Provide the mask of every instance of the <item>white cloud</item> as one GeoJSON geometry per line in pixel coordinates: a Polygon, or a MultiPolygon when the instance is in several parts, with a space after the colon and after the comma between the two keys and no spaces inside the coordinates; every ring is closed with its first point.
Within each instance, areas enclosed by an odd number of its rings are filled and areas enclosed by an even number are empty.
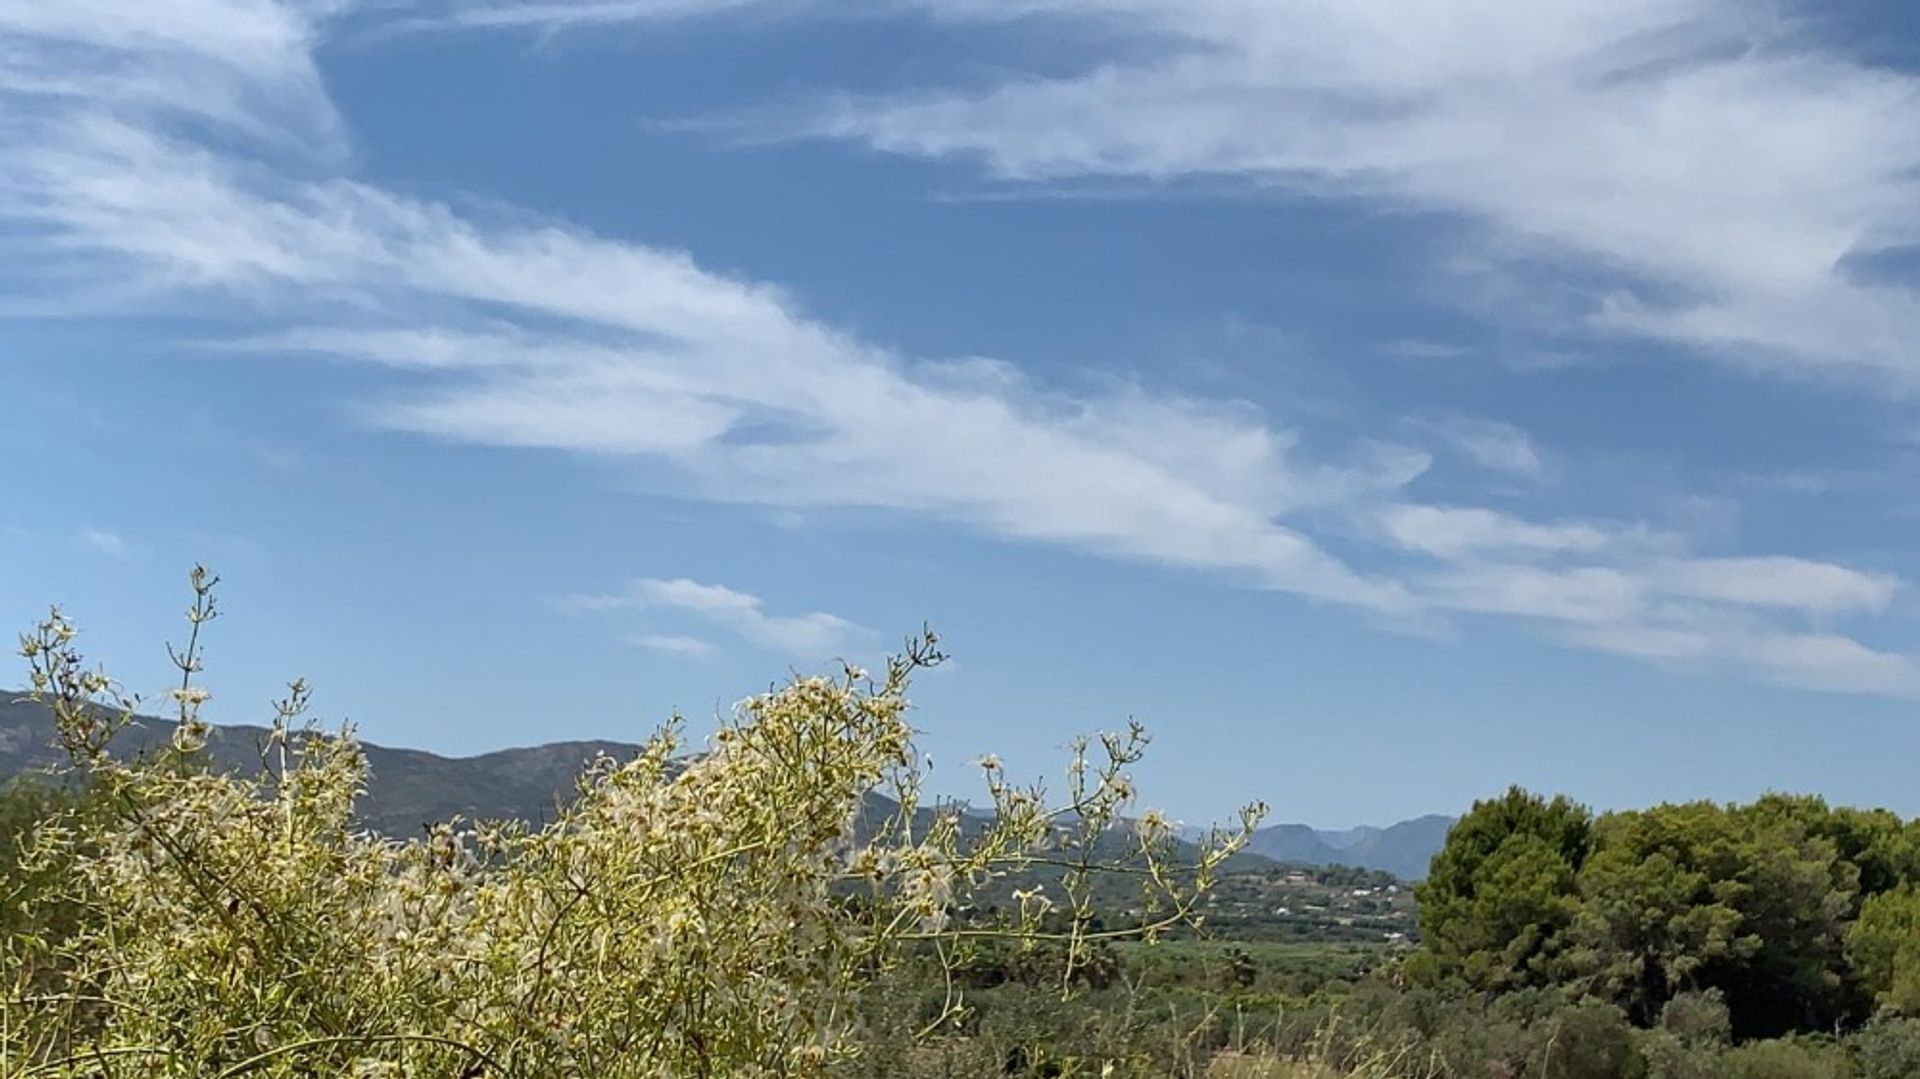
{"type": "Polygon", "coordinates": [[[1910,658],[1878,650],[1838,634],[1770,634],[1753,641],[1751,659],[1780,684],[1815,690],[1869,693],[1912,698],[1920,697],[1920,671],[1910,658]]]}
{"type": "Polygon", "coordinates": [[[1529,435],[1517,427],[1496,421],[1456,416],[1418,422],[1416,426],[1437,436],[1465,458],[1485,469],[1528,479],[1538,479],[1545,473],[1545,466],[1529,435]]]}
{"type": "MultiPolygon", "coordinates": [[[[105,115],[184,118],[253,140],[264,150],[303,157],[336,157],[345,149],[342,128],[311,55],[319,34],[310,16],[322,5],[299,6],[267,0],[154,0],[142,4],[113,0],[76,0],[54,4],[31,0],[0,0],[0,101],[0,137],[15,145],[38,142],[45,151],[69,122],[89,122],[105,115]]],[[[21,177],[15,167],[0,167],[0,182],[12,187],[21,177]]],[[[97,194],[106,194],[112,177],[95,176],[97,194]]]]}
{"type": "Polygon", "coordinates": [[[478,29],[528,29],[546,31],[593,28],[628,22],[649,22],[705,16],[734,10],[763,6],[763,0],[441,0],[410,5],[409,12],[399,20],[399,29],[420,30],[447,27],[478,29]]]}
{"type": "Polygon", "coordinates": [[[1478,511],[1442,511],[1431,517],[1404,507],[1399,525],[1422,537],[1440,537],[1415,546],[1444,562],[1415,585],[1424,602],[1441,609],[1533,621],[1567,644],[1667,666],[1723,670],[1774,684],[1806,689],[1920,697],[1920,666],[1908,658],[1817,627],[1833,618],[1882,612],[1902,585],[1898,578],[1810,560],[1786,557],[1732,558],[1674,557],[1668,553],[1680,537],[1594,525],[1531,526],[1478,511]]]}
{"type": "Polygon", "coordinates": [[[662,460],[709,497],[787,506],[881,506],[950,519],[1001,537],[1065,544],[1115,557],[1245,573],[1256,585],[1385,610],[1405,607],[1397,586],[1358,574],[1276,518],[1346,492],[1392,483],[1407,463],[1390,459],[1384,475],[1367,468],[1296,467],[1287,457],[1292,440],[1238,406],[1123,390],[1079,397],[1057,395],[1013,377],[956,380],[947,366],[909,362],[807,319],[775,288],[705,272],[684,254],[606,240],[558,226],[481,226],[436,205],[408,200],[344,179],[310,183],[255,178],[231,162],[111,119],[69,126],[53,144],[21,147],[24,160],[60,163],[32,176],[35,196],[7,207],[57,237],[45,254],[102,278],[143,281],[143,287],[236,293],[256,301],[263,318],[314,316],[313,294],[353,300],[355,325],[298,325],[252,344],[346,356],[444,376],[417,397],[383,404],[372,413],[382,424],[458,440],[662,460]],[[500,324],[499,308],[533,322],[577,325],[571,334],[500,324]],[[433,309],[438,321],[420,324],[418,309],[433,309]],[[780,432],[772,441],[745,432],[780,432]]]}
{"type": "Polygon", "coordinates": [[[1800,689],[1920,699],[1920,668],[1909,657],[1869,647],[1846,636],[1801,632],[1742,631],[1729,626],[1703,631],[1663,626],[1626,624],[1576,627],[1568,632],[1568,640],[1595,650],[1672,666],[1729,668],[1776,685],[1800,689]]]}
{"type": "Polygon", "coordinates": [[[1659,577],[1674,594],[1750,606],[1786,608],[1812,614],[1836,614],[1848,612],[1878,612],[1886,608],[1901,583],[1891,575],[1865,573],[1837,565],[1789,557],[1689,559],[1662,567],[1659,577]]]}
{"type": "Polygon", "coordinates": [[[1388,536],[1401,547],[1442,557],[1458,557],[1478,552],[1503,551],[1508,553],[1535,552],[1599,551],[1614,540],[1598,527],[1581,523],[1544,525],[1527,522],[1488,509],[1409,505],[1389,506],[1382,515],[1382,524],[1388,536]]]}
{"type": "MultiPolygon", "coordinates": [[[[615,594],[574,597],[567,605],[581,610],[661,610],[678,612],[727,629],[756,645],[810,659],[824,658],[871,634],[840,616],[822,612],[788,616],[770,615],[759,597],[723,586],[680,579],[639,579],[615,594]]],[[[684,654],[704,651],[705,642],[682,636],[646,636],[635,639],[645,647],[684,654]]]]}
{"type": "Polygon", "coordinates": [[[1536,523],[1484,508],[1399,504],[1386,507],[1374,521],[1385,539],[1432,561],[1406,578],[1423,605],[1436,610],[1525,621],[1568,645],[1670,667],[1721,671],[1794,688],[1920,697],[1920,666],[1907,656],[1880,650],[1828,628],[1836,620],[1882,613],[1904,584],[1896,577],[1793,556],[1705,557],[1690,553],[1690,537],[1639,525],[1588,521],[1536,523]]]}
{"type": "MultiPolygon", "coordinates": [[[[945,521],[985,535],[1194,570],[1412,622],[1454,612],[1528,620],[1573,644],[1658,662],[1713,662],[1788,685],[1907,694],[1910,662],[1808,622],[1881,612],[1897,581],[1877,574],[1790,558],[1696,558],[1684,541],[1632,524],[1532,520],[1482,507],[1416,505],[1407,490],[1430,464],[1423,452],[1380,442],[1321,457],[1248,405],[1117,385],[1081,392],[1035,382],[1004,361],[903,356],[817,321],[774,285],[708,271],[686,253],[604,238],[565,225],[478,217],[358,181],[310,53],[322,34],[313,6],[257,0],[164,0],[131,14],[101,0],[61,8],[0,0],[0,47],[21,59],[0,76],[0,225],[34,279],[96,291],[115,307],[148,304],[219,316],[241,328],[233,347],[276,356],[308,353],[390,367],[405,390],[368,403],[374,422],[446,439],[567,452],[639,465],[680,492],[788,512],[868,506],[945,521]]],[[[1367,4],[1300,3],[1279,27],[1272,4],[1034,1],[1023,8],[1125,20],[1190,51],[1144,68],[1113,66],[1075,81],[1010,83],[976,97],[848,106],[831,130],[914,152],[980,151],[1009,177],[1100,171],[1160,175],[1237,170],[1290,184],[1450,207],[1567,249],[1588,250],[1649,280],[1695,271],[1704,294],[1751,298],[1802,279],[1820,212],[1785,206],[1784,234],[1734,258],[1686,229],[1732,239],[1780,200],[1767,173],[1729,200],[1735,224],[1688,224],[1701,199],[1659,203],[1663,183],[1700,165],[1688,149],[1670,162],[1602,123],[1592,135],[1654,175],[1607,163],[1598,178],[1555,172],[1582,160],[1554,125],[1591,116],[1549,93],[1648,94],[1662,77],[1622,64],[1629,51],[1683,72],[1707,63],[1634,36],[1660,20],[1649,3],[1569,8],[1507,26],[1505,6],[1484,1],[1444,16],[1414,6],[1389,19],[1367,4]],[[1583,214],[1639,200],[1659,219],[1616,236],[1583,214]],[[1510,117],[1487,102],[1540,83],[1545,117],[1510,117]],[[1460,178],[1522,149],[1522,169],[1481,192],[1460,178]],[[1325,101],[1339,99],[1358,127],[1330,127],[1325,101]]],[[[831,613],[770,614],[758,596],[684,580],[647,580],[579,607],[673,612],[783,652],[819,658],[865,633],[831,613]]],[[[1471,422],[1451,428],[1451,444],[1486,468],[1535,476],[1540,458],[1524,432],[1471,422]]],[[[1683,81],[1672,120],[1686,136],[1702,134],[1683,81]]],[[[1693,3],[1701,33],[1729,21],[1719,5],[1693,3]]],[[[692,655],[696,638],[656,635],[650,647],[692,655]]],[[[980,18],[987,9],[944,5],[943,14],[980,18]]],[[[597,5],[543,5],[564,16],[597,5]]],[[[1786,174],[1814,166],[1789,155],[1786,174]]]]}
{"type": "Polygon", "coordinates": [[[1531,302],[1557,327],[1582,316],[1589,331],[1666,337],[1737,359],[1808,371],[1854,369],[1912,384],[1920,371],[1915,331],[1920,300],[1909,286],[1855,280],[1845,260],[1920,240],[1920,77],[1854,61],[1813,38],[1813,24],[1766,0],[1581,0],[1543,5],[1520,0],[1295,0],[1279,4],[1243,0],[921,0],[924,11],[953,20],[1005,21],[1042,12],[1139,45],[1072,76],[1014,75],[984,86],[838,101],[768,120],[764,134],[844,138],[903,155],[975,159],[995,178],[1016,182],[1226,177],[1297,194],[1448,213],[1484,226],[1488,243],[1453,265],[1512,270],[1493,318],[1513,322],[1531,302]],[[1584,300],[1572,311],[1554,297],[1570,287],[1584,300]]]}
{"type": "Polygon", "coordinates": [[[89,526],[81,530],[78,537],[80,543],[97,552],[116,558],[124,558],[132,553],[131,545],[121,536],[113,532],[89,526]]]}
{"type": "MultiPolygon", "coordinates": [[[[370,414],[382,424],[451,439],[659,461],[706,496],[787,507],[880,506],[943,518],[1002,537],[1067,545],[1115,557],[1239,573],[1257,585],[1389,611],[1406,606],[1398,586],[1359,574],[1277,519],[1287,512],[1392,478],[1289,461],[1290,438],[1238,406],[1122,390],[1079,396],[1058,395],[1003,368],[997,378],[955,377],[969,368],[896,356],[811,320],[775,287],[707,272],[684,253],[603,239],[561,225],[481,222],[337,175],[287,171],[188,139],[178,121],[254,102],[241,88],[183,80],[130,100],[103,86],[62,97],[47,123],[0,133],[0,215],[42,238],[32,246],[37,275],[94,282],[177,306],[206,294],[230,317],[236,295],[267,325],[252,346],[346,356],[440,376],[411,398],[381,403],[370,414]]],[[[267,104],[301,103],[309,127],[333,116],[299,44],[316,36],[291,7],[262,0],[177,0],[148,19],[183,41],[150,48],[196,56],[230,47],[244,55],[224,63],[273,91],[267,104]],[[239,22],[274,29],[251,53],[221,29],[220,6],[239,22]]],[[[103,16],[50,23],[0,8],[33,55],[124,58],[159,32],[103,16]]],[[[26,93],[0,98],[0,104],[45,104],[26,93]]]]}
{"type": "Polygon", "coordinates": [[[1617,626],[1634,624],[1646,611],[1648,597],[1646,583],[1628,570],[1609,566],[1580,565],[1565,569],[1498,563],[1476,563],[1458,567],[1431,577],[1427,592],[1434,602],[1449,609],[1484,614],[1508,615],[1580,626],[1617,626]]]}
{"type": "Polygon", "coordinates": [[[643,634],[631,638],[632,642],[640,647],[666,655],[687,658],[703,658],[711,655],[715,649],[710,642],[695,637],[675,635],[643,634]]]}

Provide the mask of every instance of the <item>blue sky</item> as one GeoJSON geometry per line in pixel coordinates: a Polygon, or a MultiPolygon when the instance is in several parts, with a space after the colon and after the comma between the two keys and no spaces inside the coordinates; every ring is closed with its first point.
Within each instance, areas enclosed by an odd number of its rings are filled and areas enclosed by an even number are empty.
{"type": "Polygon", "coordinates": [[[1071,735],[1141,718],[1159,737],[1140,778],[1150,801],[1199,821],[1261,796],[1284,818],[1337,826],[1454,809],[1515,781],[1609,806],[1790,789],[1920,813],[1920,637],[1915,600],[1920,358],[1920,31],[1904,4],[1805,5],[1727,0],[1368,2],[1364,0],[122,0],[0,0],[0,446],[13,465],[0,515],[0,613],[21,627],[60,601],[132,689],[158,691],[193,561],[224,573],[226,613],[209,645],[213,719],[255,721],[286,677],[312,678],[324,719],[352,719],[369,739],[457,753],[570,737],[636,737],[674,708],[702,727],[741,696],[842,655],[867,663],[928,620],[958,657],[916,692],[937,788],[970,791],[969,758],[995,751],[1019,774],[1049,773],[1071,735]]]}

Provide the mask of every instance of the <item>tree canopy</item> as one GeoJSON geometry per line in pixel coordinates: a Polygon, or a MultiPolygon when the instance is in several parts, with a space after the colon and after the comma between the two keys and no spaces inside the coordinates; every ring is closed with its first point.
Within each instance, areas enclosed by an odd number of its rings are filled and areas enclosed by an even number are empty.
{"type": "Polygon", "coordinates": [[[1736,1037],[1768,1036],[1859,1024],[1879,1010],[1920,1016],[1920,828],[1888,811],[1830,807],[1822,799],[1775,794],[1741,806],[1694,802],[1596,816],[1562,796],[1551,799],[1516,788],[1477,805],[1454,827],[1418,892],[1424,955],[1413,967],[1418,976],[1493,992],[1528,986],[1555,986],[1613,1003],[1647,1026],[1680,994],[1711,991],[1725,1000],[1736,1037]]]}

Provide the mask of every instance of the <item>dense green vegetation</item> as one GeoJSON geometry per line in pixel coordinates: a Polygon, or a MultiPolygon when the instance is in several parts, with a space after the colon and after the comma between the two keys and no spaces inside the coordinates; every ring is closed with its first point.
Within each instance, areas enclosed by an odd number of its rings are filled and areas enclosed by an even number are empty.
{"type": "Polygon", "coordinates": [[[1579,806],[1518,791],[1478,805],[1457,825],[1418,894],[1425,944],[1411,971],[1424,981],[1492,992],[1550,986],[1616,1005],[1638,1024],[1649,1025],[1681,994],[1713,992],[1726,1002],[1733,1036],[1745,1038],[1855,1028],[1878,1011],[1920,1015],[1920,896],[1920,826],[1888,812],[1829,807],[1820,799],[1770,795],[1748,805],[1678,804],[1594,817],[1579,806]]]}
{"type": "MultiPolygon", "coordinates": [[[[872,1023],[867,1074],[988,1074],[996,1060],[1018,1075],[1129,1074],[1460,1079],[1905,1079],[1920,1073],[1920,826],[1886,811],[1833,807],[1816,798],[1770,795],[1744,806],[1689,802],[1596,816],[1576,803],[1517,790],[1478,804],[1457,823],[1417,889],[1420,945],[1410,952],[1380,939],[1353,910],[1321,924],[1317,939],[1290,942],[1267,920],[1261,890],[1283,875],[1306,885],[1306,872],[1227,874],[1208,897],[1207,909],[1231,913],[1194,935],[1152,948],[1112,948],[1064,1000],[1042,954],[1021,953],[969,960],[967,1017],[934,1039],[898,1044],[885,1020],[872,1023]]],[[[877,1016],[911,1009],[933,975],[923,970],[919,982],[896,983],[877,1016]]]]}
{"type": "Polygon", "coordinates": [[[57,614],[25,640],[38,696],[54,713],[68,767],[0,788],[0,1079],[40,1076],[734,1076],[1199,1076],[1292,1079],[1904,1079],[1920,1075],[1920,822],[1778,794],[1744,805],[1689,803],[1597,815],[1571,801],[1512,790],[1461,817],[1417,887],[1372,870],[1290,867],[1238,855],[1256,820],[1216,845],[1181,845],[1158,814],[1129,812],[1138,731],[1080,748],[1060,800],[1010,783],[986,761],[991,814],[919,807],[904,693],[909,673],[939,658],[929,638],[877,677],[805,678],[751,700],[696,758],[665,731],[627,760],[598,760],[550,821],[442,822],[419,840],[387,838],[354,813],[368,764],[352,738],[296,725],[306,693],[297,683],[246,772],[211,751],[199,710],[197,628],[212,618],[211,579],[201,574],[171,734],[125,759],[111,747],[135,712],[79,656],[57,614]]]}

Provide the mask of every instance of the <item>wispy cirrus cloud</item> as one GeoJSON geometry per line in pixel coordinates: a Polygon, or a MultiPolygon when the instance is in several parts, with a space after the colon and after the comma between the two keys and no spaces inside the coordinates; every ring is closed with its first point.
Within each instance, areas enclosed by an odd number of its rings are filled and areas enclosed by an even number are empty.
{"type": "MultiPolygon", "coordinates": [[[[818,660],[872,636],[870,632],[839,616],[819,611],[796,615],[772,615],[760,597],[721,585],[701,583],[686,578],[666,579],[647,578],[634,581],[620,591],[605,594],[573,597],[565,604],[572,609],[592,611],[656,611],[675,612],[731,631],[750,643],[799,657],[818,660]]],[[[653,650],[688,655],[705,654],[711,650],[707,643],[692,637],[650,634],[635,638],[636,642],[653,650]]]]}
{"type": "MultiPolygon", "coordinates": [[[[9,142],[1,214],[35,234],[39,270],[190,306],[196,297],[238,297],[251,303],[254,347],[358,359],[428,376],[415,392],[369,409],[377,423],[449,439],[655,460],[704,497],[794,507],[877,506],[943,518],[994,536],[1075,546],[1113,557],[1240,573],[1256,585],[1384,610],[1406,606],[1398,585],[1357,572],[1277,518],[1345,491],[1393,483],[1391,474],[1290,461],[1291,439],[1237,404],[1120,391],[1075,396],[1030,383],[1012,368],[933,362],[894,355],[809,318],[776,287],[705,271],[685,253],[601,238],[560,224],[485,223],[339,175],[309,176],[192,140],[182,119],[199,115],[199,94],[189,86],[172,99],[65,101],[61,118],[18,134],[9,142]]],[[[113,54],[135,47],[102,29],[92,37],[55,40],[48,51],[113,54]]],[[[303,57],[280,68],[262,57],[276,86],[307,69],[303,57]]],[[[263,0],[230,0],[237,8],[280,8],[263,0]]]]}
{"type": "Polygon", "coordinates": [[[77,538],[81,545],[96,552],[114,558],[125,558],[133,553],[132,545],[118,533],[95,527],[89,526],[81,530],[77,538]]]}
{"type": "MultiPolygon", "coordinates": [[[[1920,77],[1858,61],[1819,37],[1811,6],[1787,0],[1577,0],[1544,8],[1523,1],[1348,0],[886,0],[848,7],[793,0],[388,0],[373,9],[412,28],[505,27],[551,32],[618,23],[653,23],[743,12],[794,18],[892,18],[1008,26],[1009,34],[1040,17],[1117,45],[1112,56],[1070,76],[1010,73],[997,82],[817,101],[717,125],[741,125],[755,137],[845,139],[906,156],[971,159],[990,177],[1059,194],[1061,183],[1226,179],[1277,193],[1455,215],[1484,229],[1478,250],[1434,255],[1435,269],[1476,278],[1498,273],[1498,287],[1470,286],[1490,319],[1552,332],[1667,339],[1727,360],[1805,374],[1841,373],[1911,390],[1915,381],[1916,282],[1872,269],[1920,246],[1920,77]]],[[[1425,342],[1388,341],[1383,348],[1434,352],[1425,342]]]]}
{"type": "Polygon", "coordinates": [[[1619,537],[1589,523],[1537,524],[1486,508],[1404,504],[1386,507],[1378,520],[1387,537],[1403,548],[1448,559],[1477,554],[1500,553],[1509,557],[1525,553],[1599,552],[1617,544],[1619,537]]]}
{"type": "Polygon", "coordinates": [[[1902,584],[1893,575],[1862,572],[1823,562],[1776,556],[1762,557],[1694,559],[1666,563],[1659,568],[1657,579],[1675,594],[1706,600],[1799,611],[1812,615],[1879,612],[1885,610],[1902,584]]]}
{"type": "Polygon", "coordinates": [[[766,0],[417,0],[411,3],[394,3],[385,20],[390,28],[419,32],[437,29],[469,29],[528,30],[549,32],[633,23],[688,19],[746,9],[775,7],[766,0]]]}
{"type": "Polygon", "coordinates": [[[687,658],[704,658],[712,655],[715,650],[711,642],[695,637],[681,635],[641,634],[630,638],[633,643],[642,648],[665,655],[687,658]]]}
{"type": "Polygon", "coordinates": [[[1526,479],[1540,479],[1546,473],[1546,467],[1529,434],[1513,425],[1491,420],[1461,416],[1447,416],[1419,421],[1415,426],[1439,438],[1449,449],[1482,468],[1498,473],[1526,479]]]}
{"type": "Polygon", "coordinates": [[[1396,543],[1432,559],[1425,569],[1409,569],[1408,581],[1424,604],[1463,615],[1500,618],[1533,624],[1567,645],[1675,668],[1724,671],[1760,681],[1795,688],[1920,697],[1920,666],[1909,656],[1873,647],[1829,628],[1836,621],[1880,614],[1891,604],[1905,583],[1893,576],[1796,557],[1708,557],[1691,553],[1686,537],[1634,525],[1595,522],[1536,524],[1486,509],[1401,505],[1384,514],[1384,527],[1396,543]]]}
{"type": "MultiPolygon", "coordinates": [[[[1524,619],[1569,644],[1663,664],[1725,666],[1744,676],[1829,690],[1920,695],[1912,661],[1846,635],[1832,623],[1882,613],[1900,582],[1871,571],[1765,554],[1711,559],[1687,540],[1630,522],[1534,520],[1484,506],[1422,504],[1412,489],[1434,459],[1402,444],[1317,451],[1250,405],[1124,385],[1089,390],[1037,381],[1011,362],[902,355],[815,319],[776,285],[710,271],[688,253],[605,237],[561,223],[478,216],[358,180],[311,51],[326,34],[319,7],[266,0],[166,0],[137,9],[95,0],[50,14],[21,0],[0,0],[0,36],[16,63],[0,94],[0,221],[36,276],[12,287],[98,290],[103,303],[215,312],[236,329],[230,347],[289,359],[308,354],[390,368],[395,388],[365,405],[372,423],[441,439],[563,452],[643,466],[681,494],[788,510],[882,508],[993,537],[1202,572],[1411,625],[1445,617],[1524,619]],[[291,145],[312,134],[318,154],[291,145]]],[[[1443,182],[1527,149],[1493,112],[1480,139],[1469,137],[1480,99],[1585,63],[1631,90],[1646,78],[1591,40],[1672,62],[1671,50],[1633,34],[1709,30],[1737,23],[1718,5],[1694,3],[1695,23],[1639,4],[1562,10],[1527,26],[1479,90],[1462,86],[1464,61],[1421,34],[1458,45],[1466,30],[1422,7],[1407,26],[1363,5],[1304,4],[1284,10],[1340,47],[1324,54],[1282,32],[1269,5],[1035,2],[997,7],[931,3],[941,17],[998,18],[1018,10],[1126,23],[1183,43],[1171,59],[1053,82],[1025,80],[967,96],[849,103],[813,116],[809,130],[919,154],[975,153],[1011,180],[1107,171],[1152,176],[1236,170],[1293,186],[1446,206],[1565,249],[1594,253],[1656,283],[1695,266],[1736,300],[1791,282],[1827,219],[1808,211],[1744,269],[1686,239],[1610,237],[1573,207],[1564,221],[1542,204],[1565,178],[1514,189],[1515,206],[1443,182]],[[1257,131],[1253,114],[1289,95],[1305,110],[1257,131]],[[1323,96],[1353,114],[1350,134],[1329,129],[1323,96]]],[[[773,614],[758,596],[684,579],[650,579],[580,604],[691,619],[769,648],[816,657],[862,634],[831,613],[773,614]]],[[[1522,431],[1467,423],[1438,433],[1482,469],[1537,476],[1540,456],[1522,431]]],[[[495,11],[667,18],[716,5],[507,5],[495,11]]],[[[1660,193],[1604,175],[1587,212],[1660,193]]],[[[649,633],[641,646],[692,656],[701,638],[649,633]]],[[[1734,208],[1751,216],[1775,205],[1776,180],[1754,179],[1760,190],[1734,208]]],[[[1501,4],[1456,16],[1482,31],[1501,4]]],[[[1899,187],[1870,168],[1863,176],[1886,193],[1899,187]]],[[[1588,115],[1551,109],[1540,125],[1588,115]]]]}
{"type": "Polygon", "coordinates": [[[1228,178],[1285,196],[1350,200],[1385,208],[1444,213],[1482,228],[1478,250],[1435,257],[1435,268],[1505,277],[1486,318],[1535,330],[1667,339],[1722,358],[1805,373],[1846,372],[1911,389],[1920,375],[1914,281],[1865,275],[1856,268],[1920,240],[1920,77],[1859,62],[1821,39],[1799,4],[1742,0],[1576,0],[1568,3],[1314,0],[1262,4],[1232,0],[924,0],[913,6],[938,19],[1009,24],[1040,15],[1138,44],[1073,75],[1015,74],[981,85],[832,100],[754,121],[756,135],[850,140],[903,156],[973,160],[988,176],[1011,183],[1228,178]]]}

